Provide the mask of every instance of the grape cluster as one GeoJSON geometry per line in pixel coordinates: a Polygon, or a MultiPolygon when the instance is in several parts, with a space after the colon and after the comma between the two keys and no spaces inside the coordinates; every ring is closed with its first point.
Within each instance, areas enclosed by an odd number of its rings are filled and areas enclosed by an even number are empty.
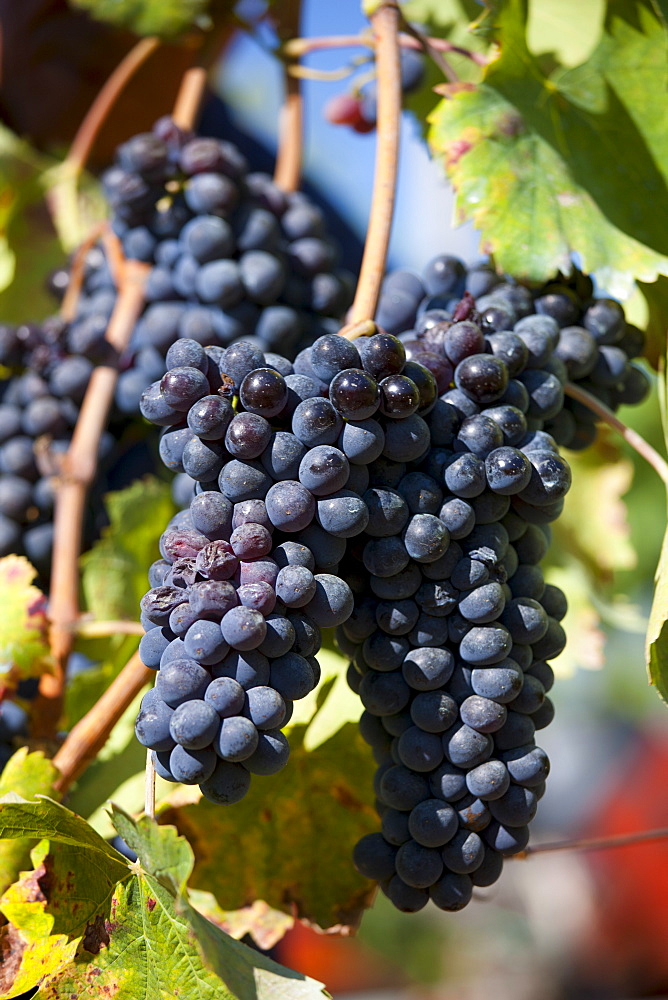
{"type": "MultiPolygon", "coordinates": [[[[17,327],[0,326],[0,364],[17,372],[0,383],[0,556],[24,552],[43,577],[48,577],[53,539],[54,478],[59,474],[62,457],[67,449],[93,366],[85,357],[68,353],[63,343],[63,324],[55,318],[41,325],[17,327]]],[[[101,444],[101,456],[108,455],[113,444],[111,435],[104,435],[101,444]]]]}
{"type": "MultiPolygon", "coordinates": [[[[356,132],[364,134],[375,130],[377,123],[377,108],[378,86],[376,78],[367,80],[350,92],[337,95],[330,99],[325,108],[325,119],[331,123],[348,125],[356,132]]],[[[401,88],[403,94],[409,94],[419,89],[423,85],[425,74],[425,66],[423,54],[413,49],[403,48],[400,53],[400,66],[401,88]]]]}
{"type": "MultiPolygon", "coordinates": [[[[231,142],[184,133],[168,119],[161,119],[150,133],[136,135],[117,149],[116,162],[103,176],[104,191],[112,212],[111,224],[126,257],[152,264],[145,292],[146,307],[135,328],[128,351],[120,359],[121,372],[115,400],[122,413],[136,414],[142,390],[165,372],[165,354],[179,337],[225,348],[241,338],[251,338],[261,350],[277,350],[290,357],[329,329],[334,332],[351,299],[352,275],[338,267],[339,249],[327,234],[324,213],[302,193],[283,193],[266,174],[251,171],[245,158],[231,142]]],[[[114,278],[105,250],[98,245],[87,254],[82,292],[75,317],[66,335],[69,348],[98,364],[109,356],[105,333],[116,298],[114,278]]]]}
{"type": "Polygon", "coordinates": [[[361,535],[371,519],[366,497],[370,470],[378,463],[418,459],[429,447],[429,428],[420,414],[435,405],[437,384],[425,367],[407,360],[398,339],[379,333],[356,346],[337,335],[324,335],[291,362],[277,354],[263,354],[251,343],[234,344],[224,350],[185,339],[177,341],[167,353],[168,372],[144,392],[140,406],[145,417],[163,427],[159,451],[167,467],[192,479],[196,496],[162,537],[162,559],[152,566],[150,590],[141,606],[147,631],[139,650],[147,666],[159,669],[155,690],[147,696],[136,728],[140,741],[154,751],[158,773],[180,781],[199,782],[205,795],[222,802],[236,801],[247,789],[251,772],[268,773],[286,763],[288,748],[279,728],[288,719],[292,701],[307,694],[317,682],[320,627],[341,625],[353,612],[353,594],[338,570],[349,540],[361,535]],[[196,718],[210,722],[192,744],[191,728],[181,737],[180,718],[196,718]],[[249,736],[242,748],[227,741],[238,729],[249,736]],[[214,695],[224,682],[234,701],[214,695]],[[265,719],[270,704],[281,708],[265,719]]]}
{"type": "Polygon", "coordinates": [[[355,850],[355,863],[362,874],[375,879],[397,908],[415,912],[431,899],[442,909],[459,910],[470,900],[475,885],[490,885],[500,875],[503,857],[523,850],[550,765],[544,752],[535,745],[534,733],[552,720],[553,707],[547,694],[554,678],[548,661],[564,648],[565,597],[558,588],[546,585],[539,564],[548,549],[550,522],[558,517],[571,481],[570,470],[543,424],[564,404],[560,381],[553,387],[550,370],[532,367],[530,348],[519,333],[504,333],[502,347],[471,319],[446,324],[441,350],[452,366],[454,385],[435,401],[426,416],[428,448],[370,467],[370,487],[364,497],[371,515],[356,552],[351,546],[343,573],[356,589],[353,615],[337,629],[338,644],[351,659],[348,680],[365,707],[359,725],[377,760],[376,796],[383,831],[364,837],[355,850]]]}
{"type": "Polygon", "coordinates": [[[376,317],[378,323],[397,335],[406,345],[407,353],[434,371],[442,392],[452,379],[454,361],[443,352],[443,337],[458,308],[463,319],[460,299],[467,292],[474,298],[479,326],[492,352],[502,358],[506,333],[516,332],[530,351],[526,366],[535,373],[525,376],[533,402],[528,414],[530,430],[537,418],[560,446],[580,451],[594,442],[596,416],[583,404],[570,398],[562,399],[557,383],[573,382],[614,410],[622,404],[637,404],[646,397],[650,385],[643,370],[629,362],[643,353],[644,335],[636,326],[626,323],[622,306],[611,298],[594,298],[592,279],[576,271],[571,279],[560,278],[535,291],[497,275],[486,263],[468,268],[456,258],[443,254],[430,261],[421,277],[402,269],[391,273],[386,277],[376,317]]]}

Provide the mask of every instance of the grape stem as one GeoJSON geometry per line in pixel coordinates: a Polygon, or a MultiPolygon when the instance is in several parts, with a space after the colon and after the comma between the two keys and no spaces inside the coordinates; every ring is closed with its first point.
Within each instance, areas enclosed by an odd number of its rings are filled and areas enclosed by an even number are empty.
{"type": "Polygon", "coordinates": [[[401,81],[398,36],[399,11],[396,2],[389,2],[380,5],[371,16],[371,24],[377,39],[376,52],[378,83],[378,117],[376,159],[372,202],[364,251],[355,298],[348,317],[349,325],[372,319],[375,313],[386,264],[396,194],[401,108],[401,81]]]}
{"type": "Polygon", "coordinates": [[[119,635],[143,635],[145,630],[140,622],[125,620],[88,620],[82,617],[72,628],[77,636],[85,638],[101,638],[119,635]]]}
{"type": "MultiPolygon", "coordinates": [[[[95,368],[90,379],[69,447],[63,459],[57,485],[54,521],[54,542],[51,585],[49,598],[50,646],[54,662],[54,673],[41,677],[35,717],[36,736],[53,736],[57,730],[64,689],[66,661],[72,647],[74,636],[73,628],[79,617],[78,597],[79,583],[78,562],[81,549],[82,529],[87,491],[96,474],[99,446],[113,400],[118,374],[117,368],[106,365],[95,368]]],[[[116,303],[107,332],[107,339],[119,355],[126,348],[144,303],[144,285],[151,266],[139,261],[126,261],[116,303]]]]}
{"type": "Polygon", "coordinates": [[[145,685],[150,681],[154,673],[142,663],[139,654],[135,653],[97,702],[70,731],[52,760],[60,773],[55,787],[63,794],[94,759],[106,742],[113,728],[126,710],[145,685]]]}
{"type": "Polygon", "coordinates": [[[642,457],[651,465],[664,483],[668,486],[668,463],[640,434],[625,424],[604,404],[594,396],[575,384],[568,382],[564,387],[565,394],[586,406],[602,420],[619,433],[623,439],[642,457]]]}
{"type": "Polygon", "coordinates": [[[408,35],[417,41],[427,56],[431,59],[440,70],[445,78],[450,82],[459,82],[459,77],[455,70],[439,49],[432,44],[432,40],[421,32],[407,21],[401,14],[401,23],[408,35]]]}
{"type": "MultiPolygon", "coordinates": [[[[279,114],[278,131],[278,148],[273,180],[283,191],[291,193],[298,189],[301,177],[303,156],[303,98],[300,77],[291,72],[291,66],[288,60],[284,58],[284,100],[279,114]]],[[[281,37],[291,37],[299,33],[301,16],[301,0],[290,0],[281,6],[281,17],[278,29],[281,37]]]]}
{"type": "Polygon", "coordinates": [[[207,70],[202,64],[190,68],[184,73],[171,116],[176,125],[185,130],[192,129],[197,120],[207,84],[207,70]]]}
{"type": "Polygon", "coordinates": [[[160,45],[160,38],[149,36],[138,41],[113,71],[97,95],[78,129],[64,163],[77,175],[84,169],[98,134],[120,94],[134,74],[160,45]]]}
{"type": "Polygon", "coordinates": [[[67,288],[61,304],[60,312],[61,318],[67,322],[71,322],[76,314],[79,299],[83,285],[86,258],[89,252],[102,235],[106,227],[106,223],[102,222],[93,227],[87,237],[77,249],[72,260],[67,288]]]}
{"type": "MultiPolygon", "coordinates": [[[[346,35],[305,38],[293,38],[283,46],[284,53],[289,56],[297,57],[316,51],[343,48],[363,47],[374,48],[376,43],[371,31],[355,35],[346,35]]],[[[469,59],[477,65],[484,68],[489,62],[483,55],[454,44],[444,39],[424,36],[424,40],[432,50],[439,52],[450,52],[469,59]]],[[[399,38],[399,44],[403,47],[419,50],[424,48],[422,36],[418,37],[412,34],[400,33],[399,38]]]]}
{"type": "Polygon", "coordinates": [[[514,856],[521,861],[536,854],[566,850],[599,850],[629,846],[653,840],[668,839],[668,828],[659,828],[653,830],[624,834],[618,834],[595,838],[583,838],[538,844],[528,847],[520,853],[514,856]]]}

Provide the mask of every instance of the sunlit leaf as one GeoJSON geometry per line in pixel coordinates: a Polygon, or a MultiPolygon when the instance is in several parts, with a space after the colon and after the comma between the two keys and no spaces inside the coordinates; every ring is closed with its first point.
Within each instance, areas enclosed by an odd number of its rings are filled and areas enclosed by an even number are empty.
{"type": "Polygon", "coordinates": [[[657,689],[664,701],[668,701],[668,531],[664,537],[655,580],[655,592],[649,620],[646,641],[646,649],[647,663],[650,681],[657,689]]]}
{"type": "Polygon", "coordinates": [[[570,70],[558,68],[546,74],[528,48],[525,40],[526,8],[525,0],[508,0],[495,17],[502,55],[488,66],[481,86],[452,85],[432,117],[431,146],[442,157],[457,194],[459,218],[470,218],[481,231],[485,249],[493,253],[499,268],[537,282],[546,279],[558,269],[569,271],[571,255],[577,251],[584,271],[606,271],[608,288],[628,294],[631,278],[653,281],[659,273],[668,273],[668,232],[656,223],[655,205],[665,203],[668,136],[664,128],[664,88],[655,84],[665,76],[665,32],[648,0],[624,0],[610,9],[600,43],[586,62],[570,70]]]}
{"type": "Polygon", "coordinates": [[[42,752],[29,753],[28,749],[24,747],[16,752],[7,763],[0,777],[0,891],[2,891],[16,879],[20,870],[27,866],[30,849],[36,840],[42,840],[43,834],[39,833],[33,834],[27,829],[14,832],[11,839],[2,840],[2,800],[8,796],[12,798],[30,799],[39,794],[54,795],[53,785],[59,773],[42,752]]]}
{"type": "Polygon", "coordinates": [[[255,777],[244,800],[224,809],[204,799],[195,804],[160,810],[160,821],[175,824],[192,845],[197,863],[191,881],[192,887],[213,892],[223,909],[238,909],[260,898],[270,906],[300,916],[324,928],[356,925],[370,900],[369,883],[355,872],[350,857],[356,840],[377,827],[377,818],[371,804],[374,762],[355,725],[347,724],[325,743],[308,753],[300,743],[300,731],[291,731],[291,758],[285,770],[267,779],[255,777]],[[220,865],[220,844],[236,859],[235,865],[220,865]]]}
{"type": "Polygon", "coordinates": [[[11,555],[0,559],[0,602],[3,612],[0,622],[0,677],[4,686],[13,687],[22,677],[37,676],[51,667],[48,640],[48,622],[46,612],[46,597],[33,583],[37,572],[24,556],[11,555]]]}

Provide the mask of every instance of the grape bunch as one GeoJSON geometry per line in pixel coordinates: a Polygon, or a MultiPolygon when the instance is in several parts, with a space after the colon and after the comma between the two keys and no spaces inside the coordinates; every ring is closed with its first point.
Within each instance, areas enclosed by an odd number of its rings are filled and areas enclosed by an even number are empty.
{"type": "Polygon", "coordinates": [[[219,802],[234,802],[245,793],[252,773],[270,773],[285,764],[289,747],[279,728],[288,720],[292,702],[313,690],[320,673],[315,655],[320,647],[320,627],[341,625],[353,611],[353,594],[338,570],[349,540],[365,531],[370,515],[365,496],[373,463],[418,458],[429,448],[429,430],[420,414],[436,402],[436,382],[424,366],[406,361],[404,348],[396,338],[380,333],[356,347],[338,335],[325,335],[291,361],[246,343],[204,348],[193,340],[179,340],[167,351],[168,372],[142,395],[143,416],[163,427],[159,451],[168,468],[192,479],[195,495],[162,538],[162,559],[151,568],[151,589],[141,605],[146,632],[139,649],[146,666],[159,669],[155,689],[146,697],[136,728],[140,741],[154,751],[157,773],[172,779],[199,783],[204,794],[219,802]],[[180,730],[181,716],[197,730],[180,730]]]}
{"type": "MultiPolygon", "coordinates": [[[[53,538],[54,482],[60,472],[60,462],[69,445],[80,407],[93,367],[84,356],[69,354],[63,342],[64,325],[55,318],[40,325],[18,327],[0,326],[0,364],[16,373],[0,382],[0,557],[12,553],[25,553],[44,580],[48,579],[53,538]]],[[[100,448],[101,458],[107,457],[113,445],[112,435],[104,434],[100,448]]]]}
{"type": "MultiPolygon", "coordinates": [[[[375,880],[398,908],[412,913],[432,899],[441,909],[459,910],[469,902],[474,886],[490,885],[500,876],[503,858],[523,850],[549,768],[548,758],[535,742],[535,732],[550,723],[554,712],[548,694],[554,678],[548,661],[562,651],[566,638],[560,622],[566,612],[566,598],[558,588],[546,585],[539,564],[549,547],[549,523],[559,517],[571,480],[570,468],[544,426],[563,407],[563,387],[548,365],[558,342],[558,327],[547,341],[543,368],[534,363],[535,337],[524,339],[521,331],[488,335],[472,318],[445,323],[440,347],[453,372],[454,388],[446,388],[427,413],[428,446],[370,467],[370,486],[364,497],[371,515],[364,533],[349,550],[343,573],[355,590],[355,611],[336,631],[340,647],[351,659],[349,682],[365,708],[359,725],[377,760],[376,793],[382,831],[362,838],[354,854],[359,872],[375,880]]],[[[454,312],[473,313],[466,299],[454,312]]]]}
{"type": "MultiPolygon", "coordinates": [[[[356,132],[363,134],[375,131],[377,123],[377,108],[378,86],[375,76],[346,93],[339,94],[330,99],[325,108],[325,118],[329,123],[348,125],[356,132]]],[[[400,64],[401,90],[403,94],[409,94],[419,89],[424,82],[425,72],[424,56],[414,49],[402,48],[400,52],[400,64]]]]}
{"type": "MultiPolygon", "coordinates": [[[[142,390],[165,373],[165,353],[178,338],[193,339],[202,344],[225,347],[242,338],[250,338],[262,350],[279,350],[289,358],[326,331],[334,331],[351,300],[352,276],[338,266],[339,249],[327,233],[324,213],[302,193],[283,193],[267,174],[251,171],[245,158],[232,142],[184,133],[167,118],[159,120],[152,132],[136,135],[118,148],[115,164],[103,175],[104,191],[111,210],[111,225],[126,258],[140,260],[153,265],[146,284],[146,306],[134,330],[129,348],[121,357],[116,402],[122,414],[136,414],[142,390]]],[[[86,257],[83,286],[76,314],[67,334],[70,349],[100,364],[108,355],[105,331],[115,303],[116,290],[110,262],[102,246],[95,246],[86,257]]],[[[66,276],[60,276],[61,290],[66,284],[66,276]]]]}
{"type": "MultiPolygon", "coordinates": [[[[531,351],[527,366],[548,374],[532,376],[536,391],[546,400],[541,413],[533,415],[545,420],[544,426],[560,446],[580,451],[596,439],[595,414],[580,402],[567,397],[562,403],[556,382],[572,381],[615,411],[621,404],[637,404],[646,397],[650,385],[643,370],[630,362],[643,353],[644,335],[638,328],[626,322],[621,304],[610,298],[593,298],[594,287],[590,278],[576,271],[571,279],[560,277],[534,292],[497,274],[487,263],[467,268],[459,259],[443,254],[430,261],[421,277],[404,269],[393,272],[386,277],[376,316],[377,322],[405,342],[408,354],[434,370],[442,389],[451,381],[453,365],[441,349],[444,334],[466,292],[474,298],[479,324],[490,345],[501,345],[507,332],[517,332],[531,351]]],[[[491,346],[495,353],[503,348],[491,346]]]]}

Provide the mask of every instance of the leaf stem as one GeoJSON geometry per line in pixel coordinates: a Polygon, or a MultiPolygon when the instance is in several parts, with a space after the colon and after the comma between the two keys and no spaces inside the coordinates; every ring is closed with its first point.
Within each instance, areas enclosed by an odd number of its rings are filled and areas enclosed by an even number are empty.
{"type": "Polygon", "coordinates": [[[619,433],[628,444],[651,465],[664,483],[668,486],[668,462],[637,432],[625,424],[604,404],[590,393],[575,384],[568,382],[564,387],[565,393],[588,408],[602,420],[619,433]]]}
{"type": "Polygon", "coordinates": [[[113,728],[137,695],[155,674],[142,663],[136,652],[93,707],[70,731],[52,761],[61,773],[55,787],[63,794],[91,762],[106,742],[113,728]]]}
{"type": "MultiPolygon", "coordinates": [[[[363,32],[356,35],[327,36],[307,38],[293,38],[284,45],[283,50],[287,56],[298,57],[316,51],[344,48],[363,47],[374,48],[376,43],[372,32],[363,32]]],[[[472,61],[478,66],[483,67],[487,65],[488,61],[485,56],[440,38],[422,36],[418,37],[411,34],[399,33],[399,44],[403,47],[419,50],[424,48],[422,37],[430,48],[438,52],[449,52],[457,54],[472,61]]]]}
{"type": "Polygon", "coordinates": [[[452,66],[439,49],[432,44],[432,40],[408,22],[402,14],[401,17],[401,23],[410,37],[417,41],[419,46],[424,52],[436,65],[440,70],[445,78],[451,83],[459,81],[459,76],[452,66]]]}
{"type": "Polygon", "coordinates": [[[160,38],[149,36],[139,40],[121,61],[111,74],[97,95],[78,129],[70,148],[65,163],[77,174],[81,172],[85,166],[98,134],[100,130],[121,92],[135,73],[147,59],[160,45],[160,38]]]}
{"type": "MultiPolygon", "coordinates": [[[[303,99],[300,76],[291,72],[291,62],[287,59],[283,59],[284,99],[279,115],[277,156],[274,173],[274,183],[284,191],[293,192],[298,189],[301,177],[303,156],[303,99]]],[[[282,5],[279,29],[282,36],[291,37],[299,33],[301,16],[301,0],[290,0],[282,5]]]]}
{"type": "Polygon", "coordinates": [[[348,317],[350,324],[372,319],[375,313],[386,264],[396,192],[401,109],[401,85],[398,34],[399,11],[396,2],[388,2],[380,5],[372,15],[371,23],[377,38],[378,112],[376,159],[372,202],[365,246],[355,298],[348,317]]]}
{"type": "Polygon", "coordinates": [[[541,844],[527,847],[524,851],[514,856],[521,860],[536,854],[569,850],[599,850],[629,846],[655,840],[668,839],[668,828],[659,828],[653,830],[624,834],[611,835],[595,838],[579,838],[541,844]]]}

